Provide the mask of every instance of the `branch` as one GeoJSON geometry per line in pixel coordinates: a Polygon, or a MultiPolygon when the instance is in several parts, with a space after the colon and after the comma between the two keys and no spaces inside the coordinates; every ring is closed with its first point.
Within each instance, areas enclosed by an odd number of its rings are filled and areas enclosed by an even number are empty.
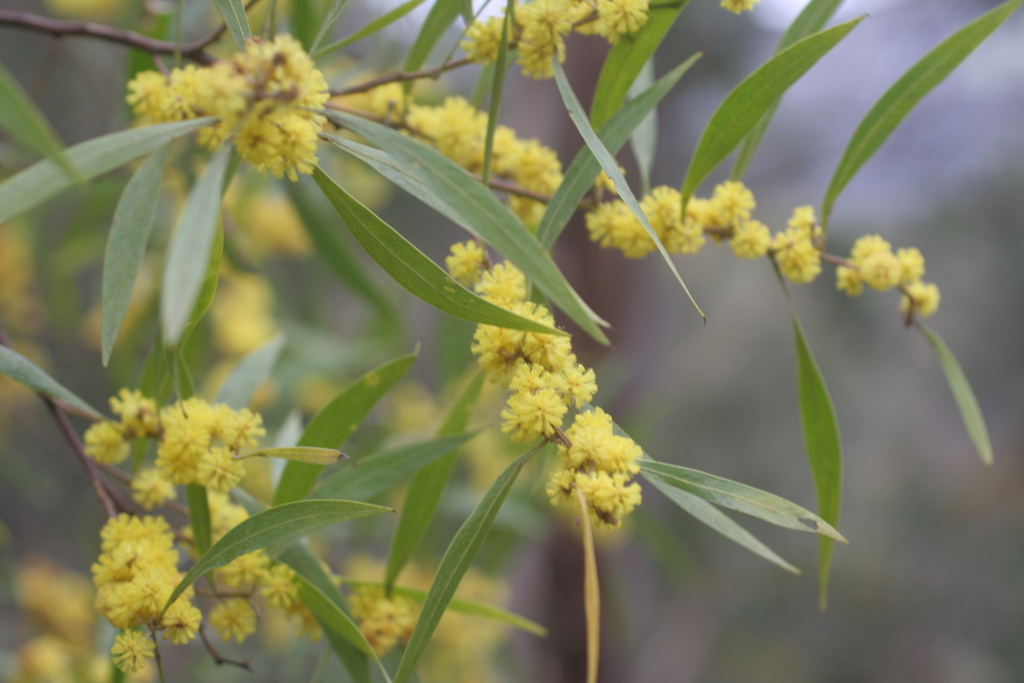
{"type": "Polygon", "coordinates": [[[249,660],[233,660],[222,656],[214,648],[210,642],[205,632],[205,624],[200,624],[199,631],[200,636],[204,645],[217,665],[227,664],[241,668],[251,672],[250,664],[249,660]]]}
{"type": "Polygon", "coordinates": [[[447,62],[438,67],[411,72],[399,71],[370,80],[357,85],[341,88],[336,88],[329,91],[330,95],[335,96],[347,95],[365,92],[379,86],[394,82],[415,80],[427,78],[436,79],[444,72],[464,66],[472,62],[467,57],[458,60],[447,62]]]}

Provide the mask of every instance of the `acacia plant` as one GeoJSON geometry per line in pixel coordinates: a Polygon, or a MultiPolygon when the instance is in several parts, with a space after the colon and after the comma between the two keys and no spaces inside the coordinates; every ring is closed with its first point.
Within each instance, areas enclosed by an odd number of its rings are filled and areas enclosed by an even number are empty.
{"type": "MultiPolygon", "coordinates": [[[[521,473],[541,483],[532,490],[574,515],[584,550],[588,681],[596,681],[601,607],[593,530],[617,530],[646,497],[662,495],[721,534],[790,572],[799,572],[721,511],[719,506],[820,537],[820,604],[825,605],[830,558],[839,527],[842,463],[839,431],[828,391],[791,304],[803,432],[817,496],[816,513],[751,486],[652,458],[600,408],[599,377],[578,361],[567,326],[606,345],[605,322],[574,290],[551,257],[552,246],[577,210],[592,240],[633,260],[658,252],[689,297],[681,273],[709,242],[726,242],[739,259],[768,259],[781,287],[816,282],[833,267],[836,287],[855,297],[865,289],[894,292],[900,321],[924,334],[937,353],[978,454],[986,464],[993,459],[984,422],[961,368],[941,339],[921,322],[938,311],[939,288],[926,280],[923,252],[873,233],[858,238],[848,256],[828,251],[828,221],[841,191],[915,105],[1024,2],[1008,0],[941,42],[891,87],[856,128],[820,203],[796,205],[785,228],[774,231],[757,218],[757,201],[742,179],[785,91],[864,19],[828,26],[841,0],[811,0],[781,39],[775,54],[724,97],[698,140],[686,174],[672,186],[649,187],[659,102],[699,66],[699,53],[679,65],[653,64],[653,55],[675,21],[684,21],[687,0],[509,0],[504,3],[434,0],[398,70],[371,70],[345,51],[425,3],[408,0],[340,39],[332,38],[348,1],[218,0],[190,15],[180,0],[165,7],[117,0],[52,0],[53,13],[115,19],[131,29],[0,9],[0,32],[27,31],[131,49],[123,92],[133,125],[66,148],[8,69],[0,68],[0,125],[18,147],[46,158],[5,170],[0,191],[0,310],[12,335],[0,334],[0,372],[36,392],[49,408],[106,513],[90,588],[50,567],[31,566],[22,575],[26,609],[45,615],[79,604],[85,631],[33,640],[19,654],[14,680],[40,680],[45,667],[70,667],[77,680],[104,680],[161,664],[176,647],[199,639],[217,663],[237,664],[214,639],[245,641],[273,611],[294,619],[310,639],[323,635],[354,681],[393,680],[457,680],[456,640],[441,637],[442,617],[465,618],[480,650],[486,619],[542,634],[543,628],[495,604],[499,590],[455,598],[458,587],[488,581],[471,566],[521,473]],[[269,390],[282,349],[292,344],[270,316],[275,292],[260,274],[265,257],[316,254],[367,307],[375,323],[344,343],[391,348],[406,341],[393,303],[353,255],[348,236],[401,287],[441,312],[477,324],[470,343],[443,351],[475,360],[479,367],[457,380],[443,419],[429,400],[401,388],[418,348],[370,370],[330,396],[293,405],[292,393],[269,390]],[[112,216],[98,295],[98,356],[119,388],[104,415],[30,359],[35,324],[23,305],[31,276],[19,240],[55,197],[131,167],[112,216]],[[586,146],[566,165],[549,146],[500,124],[503,84],[513,69],[557,91],[586,146]],[[374,211],[382,181],[365,166],[468,232],[439,266],[374,211]],[[433,569],[411,565],[469,440],[485,443],[473,474],[485,490],[433,569]],[[338,552],[303,537],[342,522],[390,538],[386,562],[346,562],[345,576],[324,561],[338,552]],[[568,34],[609,43],[588,116],[563,69],[568,34]],[[349,459],[340,451],[386,395],[395,415],[432,409],[441,426],[424,435],[424,418],[399,441],[385,431],[349,444],[360,457],[349,459]],[[458,68],[479,72],[474,92],[443,96],[423,86],[458,68]],[[88,629],[92,609],[117,629],[103,647],[117,669],[90,667],[97,640],[88,629]],[[636,187],[629,185],[615,157],[629,141],[640,172],[636,187]],[[698,196],[707,178],[735,152],[731,177],[698,196]],[[484,434],[468,425],[477,402],[499,426],[484,434]],[[510,463],[501,459],[502,439],[526,449],[510,463]],[[396,525],[355,521],[397,510],[396,525]],[[441,659],[422,658],[433,637],[441,659]],[[211,344],[224,360],[210,362],[211,344]]],[[[757,0],[721,0],[735,14],[756,9],[757,0]]],[[[693,297],[692,324],[708,324],[693,297]]]]}

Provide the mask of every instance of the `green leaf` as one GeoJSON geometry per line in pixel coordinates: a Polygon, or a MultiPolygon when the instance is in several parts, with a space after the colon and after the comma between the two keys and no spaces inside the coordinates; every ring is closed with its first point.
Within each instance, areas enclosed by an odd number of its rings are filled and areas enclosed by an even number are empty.
{"type": "Polygon", "coordinates": [[[72,392],[60,384],[40,368],[20,354],[8,347],[0,345],[0,374],[5,375],[26,386],[61,402],[66,409],[97,420],[105,419],[103,415],[72,392]]]}
{"type": "MultiPolygon", "coordinates": [[[[195,483],[186,485],[186,494],[188,506],[190,525],[193,532],[193,536],[196,552],[201,556],[209,550],[212,542],[212,536],[211,517],[208,503],[207,490],[202,486],[195,483]]],[[[211,587],[216,588],[215,578],[211,572],[206,574],[207,580],[211,587]]]]}
{"type": "MultiPolygon", "coordinates": [[[[340,448],[385,393],[404,376],[416,358],[416,353],[394,359],[364,375],[348,386],[313,418],[306,427],[298,446],[329,448],[340,448]]],[[[324,467],[307,463],[289,462],[283,472],[274,496],[274,505],[280,505],[305,498],[324,467]]]]}
{"type": "Polygon", "coordinates": [[[602,143],[586,118],[582,106],[572,90],[561,64],[555,59],[553,63],[555,78],[564,103],[569,114],[587,145],[604,171],[613,182],[619,197],[623,200],[654,242],[663,258],[701,316],[707,320],[700,308],[696,303],[667,251],[643,211],[619,168],[617,161],[602,143]]]}
{"type": "Polygon", "coordinates": [[[442,212],[508,258],[547,296],[585,331],[601,343],[607,344],[608,340],[597,325],[608,325],[588,307],[571,287],[550,256],[515,214],[472,174],[428,145],[377,123],[338,112],[324,111],[325,115],[334,122],[356,132],[387,152],[399,162],[399,171],[416,179],[428,191],[422,192],[413,186],[402,186],[435,209],[442,205],[448,208],[442,212]]]}
{"type": "Polygon", "coordinates": [[[438,459],[477,435],[480,431],[476,431],[411,443],[369,455],[354,461],[323,480],[310,496],[320,499],[332,499],[344,496],[357,499],[367,499],[392,488],[414,472],[438,459]]]}
{"type": "Polygon", "coordinates": [[[785,528],[822,534],[844,543],[848,543],[832,526],[813,513],[780,497],[746,485],[696,470],[676,465],[645,460],[640,463],[641,470],[648,478],[652,477],[715,504],[744,513],[785,528]]]}
{"type": "MultiPolygon", "coordinates": [[[[507,8],[503,19],[501,35],[495,65],[485,140],[483,166],[481,174],[482,181],[485,185],[490,179],[494,138],[499,118],[502,95],[505,78],[509,44],[509,28],[510,18],[513,14],[515,0],[508,0],[507,8]]],[[[471,13],[470,18],[466,19],[467,26],[472,22],[471,13]]],[[[472,5],[470,0],[469,5],[470,13],[472,12],[472,5]]]]}
{"type": "Polygon", "coordinates": [[[681,191],[684,207],[690,197],[703,181],[739,144],[790,86],[794,83],[861,21],[861,17],[827,30],[815,33],[795,43],[776,55],[738,85],[725,99],[711,118],[704,131],[692,158],[681,191]]]}
{"type": "Polygon", "coordinates": [[[337,219],[320,192],[314,188],[312,179],[301,176],[299,182],[285,184],[294,205],[316,249],[317,254],[343,282],[377,308],[386,319],[394,316],[393,305],[374,282],[370,279],[341,232],[336,229],[337,219]]]}
{"type": "Polygon", "coordinates": [[[240,51],[244,51],[246,40],[252,37],[250,26],[241,0],[214,0],[214,3],[221,15],[229,33],[240,51]]]}
{"type": "Polygon", "coordinates": [[[609,52],[599,77],[592,103],[590,121],[594,129],[600,129],[623,104],[630,88],[645,64],[651,57],[689,0],[676,1],[649,8],[647,22],[635,33],[622,36],[619,41],[609,52]]]}
{"type": "Polygon", "coordinates": [[[994,461],[991,443],[986,423],[978,402],[963,369],[948,347],[938,334],[924,324],[918,323],[918,327],[936,352],[965,426],[977,452],[983,463],[990,466],[994,461]]]}
{"type": "Polygon", "coordinates": [[[312,54],[316,51],[324,37],[340,16],[343,11],[348,4],[348,0],[333,0],[333,1],[309,49],[309,53],[312,54]]]}
{"type": "Polygon", "coordinates": [[[318,167],[314,172],[314,179],[335,208],[343,222],[368,255],[397,282],[420,299],[440,310],[456,317],[479,323],[548,334],[565,333],[515,314],[481,298],[464,287],[379,217],[348,194],[318,167]]]}
{"type": "Polygon", "coordinates": [[[328,525],[369,516],[392,510],[389,508],[352,501],[320,500],[302,500],[274,507],[254,515],[229,531],[203,555],[199,559],[176,587],[165,605],[164,610],[174,602],[179,595],[201,575],[218,568],[245,554],[310,532],[328,525]]]}
{"type": "Polygon", "coordinates": [[[853,135],[834,173],[822,203],[822,228],[826,228],[834,204],[840,193],[863,165],[881,146],[893,131],[922,99],[948,76],[974,49],[1023,4],[1024,0],[1009,0],[962,28],[937,46],[902,76],[869,111],[853,135]]]}
{"type": "Polygon", "coordinates": [[[462,578],[474,560],[489,532],[495,517],[509,493],[519,473],[528,461],[543,446],[538,446],[526,452],[510,465],[498,478],[475,509],[456,533],[441,562],[429,591],[412,635],[404,652],[394,679],[395,683],[404,683],[411,677],[420,658],[440,620],[448,606],[462,578]]]}
{"type": "MultiPolygon", "coordinates": [[[[562,182],[547,207],[537,230],[537,238],[544,248],[550,249],[575,211],[580,201],[597,179],[601,167],[590,148],[585,145],[571,163],[562,182]]],[[[652,86],[620,108],[596,133],[607,150],[616,155],[637,127],[688,70],[702,55],[697,53],[660,79],[652,86]]]]}
{"type": "Polygon", "coordinates": [[[215,403],[224,403],[236,411],[248,406],[255,391],[270,375],[286,342],[286,334],[281,332],[270,339],[241,359],[220,388],[215,399],[215,403]]]}
{"type": "Polygon", "coordinates": [[[318,32],[314,8],[315,0],[292,0],[291,4],[289,21],[292,34],[299,40],[305,50],[309,51],[318,32]]]}
{"type": "Polygon", "coordinates": [[[161,320],[165,343],[172,346],[180,340],[187,327],[208,273],[221,214],[222,184],[225,170],[232,155],[231,145],[223,145],[214,155],[206,171],[191,190],[169,245],[161,290],[161,320]]]}
{"type": "Polygon", "coordinates": [[[103,270],[102,291],[101,342],[102,364],[107,365],[116,340],[131,300],[137,275],[143,258],[155,216],[164,166],[169,153],[170,145],[165,145],[151,154],[136,172],[126,186],[117,205],[107,243],[103,270]]]}
{"type": "MultiPolygon", "coordinates": [[[[455,463],[457,451],[454,449],[434,462],[420,469],[411,481],[399,512],[399,518],[392,538],[385,577],[385,586],[389,593],[401,571],[412,556],[436,511],[455,463]]],[[[468,385],[449,412],[444,422],[437,432],[437,436],[448,436],[465,431],[478,400],[486,375],[481,370],[468,385]]]]}
{"type": "MultiPolygon", "coordinates": [[[[447,609],[451,611],[493,620],[545,638],[548,634],[548,630],[539,624],[517,614],[487,603],[456,598],[452,598],[448,605],[447,609]]],[[[419,602],[424,602],[428,595],[426,591],[402,586],[393,586],[393,594],[405,598],[419,602]]],[[[380,582],[357,580],[342,576],[342,582],[348,585],[357,586],[382,586],[380,582]]]]}
{"type": "MultiPolygon", "coordinates": [[[[469,98],[470,104],[479,109],[482,105],[493,84],[495,68],[495,62],[490,62],[483,65],[479,73],[475,84],[469,98]]],[[[514,62],[513,55],[517,52],[513,49],[506,58],[514,62]]]]}
{"type": "MultiPolygon", "coordinates": [[[[657,110],[653,109],[641,121],[630,137],[630,147],[638,166],[643,194],[649,194],[651,190],[650,177],[653,171],[657,145],[658,127],[657,110]]],[[[630,99],[634,98],[653,85],[655,72],[653,57],[647,61],[629,91],[630,99]]]]}
{"type": "MultiPolygon", "coordinates": [[[[776,51],[778,53],[795,42],[823,28],[843,0],[811,0],[792,23],[781,39],[776,51]]],[[[746,137],[736,157],[730,179],[737,180],[742,179],[764,135],[769,127],[781,100],[781,98],[772,105],[746,137]]]]}
{"type": "Polygon", "coordinates": [[[235,456],[235,459],[246,459],[255,457],[278,458],[291,461],[320,465],[327,465],[334,464],[347,457],[339,451],[334,449],[309,447],[279,447],[262,449],[240,456],[235,456]]]}
{"type": "Polygon", "coordinates": [[[425,0],[409,0],[373,21],[354,33],[325,47],[319,49],[312,52],[314,59],[322,56],[360,40],[379,31],[403,17],[421,4],[425,0]]]}
{"type": "Polygon", "coordinates": [[[467,26],[471,25],[474,21],[474,14],[472,0],[461,0],[461,12],[464,20],[467,26]]]}
{"type": "Polygon", "coordinates": [[[81,177],[78,171],[65,154],[63,145],[56,133],[19,84],[4,66],[0,63],[0,127],[8,132],[10,136],[30,148],[42,154],[61,167],[72,181],[80,181],[81,177]]]}
{"type": "Polygon", "coordinates": [[[461,0],[436,0],[433,6],[425,19],[417,36],[406,58],[403,68],[406,72],[416,71],[423,67],[433,48],[459,15],[461,8],[460,4],[461,0]]]}
{"type": "MultiPolygon", "coordinates": [[[[811,353],[794,310],[790,307],[796,344],[799,404],[806,448],[817,495],[819,515],[833,527],[838,526],[841,503],[842,483],[842,449],[838,426],[831,398],[820,371],[811,353]]],[[[831,538],[821,537],[820,542],[820,603],[822,611],[826,608],[828,579],[833,544],[831,538]]]]}
{"type": "Polygon", "coordinates": [[[219,280],[221,262],[223,258],[224,240],[224,233],[222,221],[218,216],[217,224],[206,270],[197,296],[183,334],[181,338],[182,343],[188,338],[208,309],[216,293],[219,280]]]}
{"type": "MultiPolygon", "coordinates": [[[[199,119],[136,128],[95,138],[66,149],[66,156],[75,167],[83,179],[89,179],[112,170],[143,156],[175,139],[215,122],[215,118],[207,117],[199,119]]],[[[44,202],[71,187],[75,183],[59,165],[50,160],[42,160],[0,183],[0,224],[44,202]]]]}
{"type": "Polygon", "coordinates": [[[581,488],[576,487],[576,492],[580,507],[580,517],[584,556],[584,597],[587,653],[586,678],[587,683],[597,683],[598,677],[600,649],[600,639],[601,605],[593,529],[586,498],[581,488]]]}

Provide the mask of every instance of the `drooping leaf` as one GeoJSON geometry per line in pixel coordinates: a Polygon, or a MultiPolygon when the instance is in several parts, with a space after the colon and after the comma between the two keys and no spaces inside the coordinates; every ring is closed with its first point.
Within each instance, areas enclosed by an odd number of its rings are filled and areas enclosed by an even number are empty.
{"type": "Polygon", "coordinates": [[[882,97],[865,116],[852,137],[834,173],[822,203],[822,228],[826,229],[833,206],[840,193],[863,165],[877,150],[920,100],[939,84],[986,38],[1023,4],[1024,0],[1009,0],[963,27],[936,47],[904,74],[882,97]]]}
{"type": "Polygon", "coordinates": [[[347,457],[342,453],[334,449],[296,446],[292,447],[279,447],[262,449],[236,457],[236,459],[246,459],[255,457],[274,458],[318,465],[327,465],[334,464],[347,457]]]}
{"type": "MultiPolygon", "coordinates": [[[[95,138],[66,149],[65,155],[78,171],[82,178],[87,180],[112,170],[143,156],[177,138],[216,122],[215,117],[205,118],[135,128],[95,138]]],[[[42,160],[0,183],[0,224],[38,205],[70,188],[75,183],[62,167],[50,160],[42,160]]]]}
{"type": "Polygon", "coordinates": [[[586,679],[587,683],[597,683],[600,652],[600,595],[593,530],[588,507],[588,503],[581,489],[577,487],[576,491],[580,506],[580,518],[584,552],[584,597],[587,650],[587,668],[586,679]]]}
{"type": "Polygon", "coordinates": [[[221,386],[215,398],[215,403],[224,403],[236,411],[248,406],[255,391],[270,375],[286,342],[286,333],[280,332],[244,357],[238,363],[221,386]]]}
{"type": "Polygon", "coordinates": [[[313,41],[309,49],[309,54],[314,54],[319,46],[324,37],[340,16],[348,3],[348,0],[333,0],[313,41]]]}
{"type": "MultiPolygon", "coordinates": [[[[575,211],[580,201],[598,177],[601,167],[589,147],[584,146],[571,163],[562,181],[548,205],[537,230],[537,238],[544,248],[550,249],[575,211]]],[[[660,79],[652,86],[617,110],[597,132],[598,137],[609,152],[616,154],[637,127],[696,61],[701,57],[698,52],[660,79]]]]}
{"type": "Polygon", "coordinates": [[[440,620],[448,606],[463,576],[469,568],[487,536],[497,514],[522,468],[540,447],[535,447],[522,455],[501,474],[472,513],[456,533],[441,562],[394,678],[395,683],[404,683],[411,677],[420,658],[440,620]]]}
{"type": "Polygon", "coordinates": [[[190,192],[169,245],[161,289],[161,321],[165,343],[173,346],[180,340],[186,328],[207,275],[221,214],[222,180],[233,150],[230,145],[223,145],[214,155],[205,173],[197,181],[190,192]]]}
{"type": "MultiPolygon", "coordinates": [[[[790,307],[796,344],[799,404],[806,448],[817,495],[819,515],[829,524],[834,527],[838,525],[842,490],[842,449],[838,426],[831,398],[819,368],[811,353],[794,310],[790,307]]],[[[833,547],[832,538],[819,538],[820,582],[820,609],[825,610],[827,602],[828,577],[833,547]]]]}
{"type": "Polygon", "coordinates": [[[967,431],[976,450],[983,463],[990,466],[994,460],[991,443],[986,423],[978,402],[963,369],[949,348],[939,335],[926,325],[918,323],[918,327],[935,351],[958,408],[967,431]]]}
{"type": "Polygon", "coordinates": [[[344,38],[312,52],[312,57],[317,58],[358,41],[383,29],[406,15],[421,4],[425,0],[409,0],[364,26],[354,33],[344,38]]]}
{"type": "Polygon", "coordinates": [[[310,495],[320,500],[343,497],[360,499],[367,499],[392,488],[414,472],[436,460],[476,436],[479,432],[469,432],[407,444],[359,458],[326,478],[310,495]]]}
{"type": "Polygon", "coordinates": [[[318,167],[313,177],[337,211],[343,222],[368,255],[376,262],[399,284],[425,302],[446,313],[474,322],[549,334],[565,334],[555,329],[515,314],[481,298],[464,287],[379,217],[348,194],[318,167]]]}
{"type": "Polygon", "coordinates": [[[20,85],[4,66],[0,63],[0,129],[6,130],[10,136],[30,148],[42,154],[60,167],[73,182],[81,179],[79,172],[66,155],[61,141],[45,117],[34,104],[20,85]]]}
{"type": "MultiPolygon", "coordinates": [[[[413,554],[435,513],[455,463],[457,451],[453,449],[434,462],[425,466],[417,472],[408,486],[404,500],[399,512],[399,519],[392,537],[385,577],[386,590],[390,592],[396,579],[413,554]]],[[[480,394],[486,375],[481,371],[469,384],[452,407],[437,433],[441,438],[465,431],[480,394]]]]}
{"type": "Polygon", "coordinates": [[[352,501],[322,500],[302,500],[270,508],[247,519],[229,531],[203,555],[198,560],[176,587],[165,605],[164,610],[189,586],[201,575],[218,568],[245,554],[310,532],[328,525],[390,511],[390,508],[352,501]]]}
{"type": "Polygon", "coordinates": [[[649,478],[656,478],[665,483],[723,507],[750,515],[785,528],[822,534],[844,543],[848,543],[832,526],[813,513],[780,497],[746,485],[703,472],[676,465],[645,460],[640,463],[641,471],[649,478]]]}
{"type": "Polygon", "coordinates": [[[561,64],[555,59],[553,63],[555,79],[570,117],[576,125],[585,142],[606,174],[613,182],[619,196],[626,204],[656,245],[663,258],[699,313],[704,317],[703,313],[690,293],[671,258],[627,183],[614,157],[601,142],[584,114],[584,110],[572,90],[561,64]]]}
{"type": "Polygon", "coordinates": [[[20,354],[8,347],[0,345],[0,373],[30,388],[60,401],[64,406],[73,411],[97,420],[104,419],[102,414],[96,410],[82,399],[59,383],[40,368],[20,354]]]}
{"type": "Polygon", "coordinates": [[[318,17],[316,17],[314,6],[320,5],[314,0],[292,0],[290,4],[290,13],[289,22],[292,34],[302,44],[303,48],[308,52],[318,32],[317,23],[318,17]]]}
{"type": "Polygon", "coordinates": [[[407,72],[418,71],[425,63],[437,42],[454,22],[461,10],[461,0],[436,0],[421,27],[416,39],[410,49],[405,61],[403,69],[407,72]]]}
{"type": "MultiPolygon", "coordinates": [[[[643,194],[649,194],[651,190],[650,176],[652,175],[657,145],[658,127],[657,110],[653,109],[641,121],[630,137],[630,147],[638,166],[643,194]]],[[[629,90],[630,99],[634,98],[652,86],[655,80],[655,71],[653,57],[646,63],[629,90]]]]}
{"type": "MultiPolygon", "coordinates": [[[[811,0],[794,20],[780,40],[776,54],[795,42],[823,28],[843,0],[811,0]]],[[[769,109],[746,137],[736,156],[731,175],[731,180],[740,180],[744,175],[757,150],[764,135],[769,127],[781,100],[781,97],[769,109]]]]}
{"type": "MultiPolygon", "coordinates": [[[[514,11],[514,0],[509,0],[503,20],[501,34],[495,63],[494,78],[491,90],[491,97],[489,107],[484,149],[483,167],[481,175],[482,181],[486,184],[490,179],[494,139],[499,118],[502,95],[506,72],[506,63],[509,46],[509,30],[510,18],[514,11]]],[[[472,5],[470,0],[470,10],[472,10],[472,5]]],[[[470,20],[466,19],[469,25],[470,20]]]]}
{"type": "Polygon", "coordinates": [[[829,29],[812,34],[780,52],[745,79],[726,97],[711,118],[704,131],[692,158],[681,190],[684,205],[705,178],[733,151],[784,92],[857,25],[861,21],[861,17],[829,29]]]}
{"type": "Polygon", "coordinates": [[[252,35],[249,23],[241,0],[214,0],[214,3],[222,17],[229,33],[240,51],[244,51],[246,42],[252,35]]]}
{"type": "Polygon", "coordinates": [[[101,343],[102,363],[106,367],[132,297],[135,283],[153,224],[164,166],[169,152],[169,144],[151,154],[136,172],[126,186],[117,205],[107,243],[104,261],[102,287],[101,343]]]}
{"type": "Polygon", "coordinates": [[[527,278],[547,296],[585,331],[601,343],[607,344],[608,340],[598,326],[607,324],[588,307],[570,286],[549,255],[515,214],[472,174],[430,146],[378,123],[338,112],[326,111],[328,118],[366,138],[396,159],[401,167],[395,170],[415,178],[420,185],[401,185],[433,208],[446,207],[442,212],[501,253],[523,271],[527,278]]]}
{"type": "Polygon", "coordinates": [[[609,51],[598,80],[591,108],[590,123],[596,129],[600,129],[623,104],[630,88],[646,62],[650,59],[689,0],[676,0],[650,7],[647,22],[635,33],[622,36],[617,44],[609,51]]]}
{"type": "MultiPolygon", "coordinates": [[[[347,387],[310,421],[297,445],[324,448],[340,448],[385,393],[404,376],[416,358],[416,353],[394,359],[362,376],[347,387]]],[[[302,499],[308,494],[324,466],[295,462],[288,462],[275,491],[274,506],[302,499]]]]}

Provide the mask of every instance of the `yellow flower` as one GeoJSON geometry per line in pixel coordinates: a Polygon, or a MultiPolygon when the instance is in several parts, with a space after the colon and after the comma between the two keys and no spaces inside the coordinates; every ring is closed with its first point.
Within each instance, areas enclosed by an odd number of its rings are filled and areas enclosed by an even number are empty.
{"type": "Polygon", "coordinates": [[[817,222],[814,207],[809,205],[795,207],[792,216],[787,223],[787,227],[800,231],[815,243],[819,242],[821,235],[821,229],[817,222]]]}
{"type": "Polygon", "coordinates": [[[239,557],[217,570],[217,578],[218,582],[222,581],[231,587],[240,589],[258,583],[266,573],[270,559],[263,550],[258,550],[239,557]]]}
{"type": "Polygon", "coordinates": [[[141,123],[159,123],[171,120],[172,112],[173,97],[167,77],[156,71],[144,71],[138,73],[127,85],[128,93],[125,99],[141,123]]]}
{"type": "Polygon", "coordinates": [[[514,303],[521,302],[526,299],[526,280],[522,272],[510,262],[506,261],[484,272],[475,286],[475,290],[480,296],[497,305],[507,308],[514,303]]]}
{"type": "Polygon", "coordinates": [[[465,39],[461,41],[460,45],[471,61],[483,64],[495,61],[500,47],[504,15],[500,16],[493,16],[484,21],[476,21],[466,30],[465,39]]]}
{"type": "Polygon", "coordinates": [[[150,510],[176,498],[176,490],[173,483],[166,479],[157,468],[149,468],[136,473],[131,482],[131,487],[133,500],[145,509],[150,510]]]}
{"type": "Polygon", "coordinates": [[[632,33],[636,31],[645,24],[647,20],[648,0],[598,0],[597,5],[598,14],[602,24],[601,32],[608,40],[613,45],[617,43],[621,35],[632,33]]]}
{"type": "Polygon", "coordinates": [[[751,212],[757,205],[753,194],[741,181],[727,181],[716,186],[711,200],[712,204],[717,210],[719,217],[720,225],[732,225],[734,221],[740,219],[744,220],[750,218],[751,212]]]}
{"type": "Polygon", "coordinates": [[[902,266],[899,258],[890,251],[878,251],[861,260],[859,266],[861,277],[870,287],[880,291],[884,291],[900,283],[902,272],[902,266]]]}
{"type": "Polygon", "coordinates": [[[232,451],[222,447],[212,447],[204,454],[197,467],[196,474],[197,482],[211,491],[226,492],[235,487],[245,474],[245,468],[243,462],[234,458],[232,451]]]}
{"type": "Polygon", "coordinates": [[[536,79],[553,77],[552,58],[556,57],[561,63],[565,58],[565,45],[563,37],[572,30],[573,14],[570,0],[534,0],[531,2],[517,7],[516,17],[520,31],[517,62],[523,67],[524,74],[536,79]]]}
{"type": "Polygon", "coordinates": [[[517,392],[509,398],[507,406],[501,413],[503,421],[501,429],[503,433],[510,434],[511,441],[529,443],[541,436],[551,436],[560,427],[567,408],[560,395],[556,390],[549,388],[531,392],[517,392]]]}
{"type": "Polygon", "coordinates": [[[788,227],[785,232],[776,234],[771,247],[774,253],[774,257],[782,274],[794,282],[799,283],[811,282],[821,272],[820,259],[820,253],[803,230],[788,227]]]}
{"type": "Polygon", "coordinates": [[[141,392],[122,388],[119,392],[117,397],[112,397],[109,401],[112,411],[120,416],[122,426],[134,437],[155,436],[159,430],[159,421],[155,401],[144,397],[141,392]]]}
{"type": "Polygon", "coordinates": [[[758,258],[766,254],[771,244],[771,233],[767,226],[756,220],[751,219],[742,222],[736,229],[730,241],[730,245],[737,257],[751,259],[758,258]]]}
{"type": "Polygon", "coordinates": [[[487,262],[487,254],[478,242],[471,239],[464,243],[457,243],[452,245],[450,255],[446,257],[445,264],[447,269],[454,279],[464,286],[469,287],[473,285],[478,281],[487,262]]]}
{"type": "Polygon", "coordinates": [[[256,630],[256,617],[255,612],[247,600],[240,598],[228,598],[219,602],[210,612],[208,617],[211,626],[225,642],[234,637],[238,643],[242,642],[256,630]]]}
{"type": "Polygon", "coordinates": [[[286,609],[298,601],[298,588],[295,582],[295,572],[285,564],[275,564],[261,579],[261,593],[271,606],[286,609]]]}
{"type": "Polygon", "coordinates": [[[837,282],[837,289],[845,292],[851,296],[858,296],[862,291],[862,285],[863,281],[859,271],[856,267],[838,266],[836,270],[837,282]]]}
{"type": "Polygon", "coordinates": [[[904,284],[909,284],[919,280],[925,275],[925,261],[923,256],[917,248],[898,249],[896,255],[899,260],[901,268],[900,282],[904,284]]]}
{"type": "Polygon", "coordinates": [[[909,294],[902,297],[899,309],[904,316],[908,315],[912,300],[914,313],[921,318],[931,317],[937,311],[941,298],[938,287],[934,284],[918,281],[908,285],[906,289],[909,294]]]}
{"type": "Polygon", "coordinates": [[[91,425],[84,435],[84,452],[98,462],[110,464],[117,464],[125,460],[130,452],[129,444],[124,438],[119,428],[110,421],[102,421],[91,425]]]}
{"type": "Polygon", "coordinates": [[[161,625],[165,627],[164,638],[176,645],[184,644],[194,639],[203,616],[200,611],[188,601],[183,599],[178,599],[166,610],[161,619],[161,625]]]}
{"type": "Polygon", "coordinates": [[[117,636],[111,650],[114,662],[118,669],[125,673],[135,673],[142,668],[146,660],[154,656],[155,646],[151,639],[141,632],[134,630],[125,630],[117,636]]]}
{"type": "Polygon", "coordinates": [[[885,240],[877,235],[866,235],[857,239],[851,251],[851,261],[858,266],[868,257],[876,253],[885,252],[891,252],[891,245],[885,240]]]}
{"type": "Polygon", "coordinates": [[[672,232],[680,232],[684,230],[680,193],[673,188],[661,186],[653,189],[649,195],[644,196],[640,203],[641,209],[647,217],[659,239],[664,243],[672,232]]]}
{"type": "Polygon", "coordinates": [[[598,528],[611,529],[621,527],[621,520],[641,503],[641,489],[637,483],[629,483],[629,475],[619,472],[611,474],[601,471],[593,473],[576,473],[575,486],[582,492],[588,503],[592,518],[598,528]]]}
{"type": "Polygon", "coordinates": [[[760,0],[721,0],[721,6],[731,12],[738,14],[744,11],[751,11],[753,8],[760,0]]]}
{"type": "Polygon", "coordinates": [[[594,371],[579,364],[573,364],[564,371],[562,389],[566,403],[572,402],[576,408],[581,408],[583,404],[592,400],[598,389],[594,371]]]}
{"type": "Polygon", "coordinates": [[[627,258],[641,258],[656,248],[654,241],[637,218],[623,201],[617,199],[610,202],[602,203],[594,210],[586,214],[586,225],[592,241],[599,242],[602,247],[613,247],[622,251],[627,258]]]}
{"type": "Polygon", "coordinates": [[[382,656],[398,644],[399,640],[408,639],[416,623],[416,608],[410,601],[402,597],[386,598],[382,586],[357,586],[349,596],[349,601],[353,618],[357,621],[365,637],[378,656],[382,656]]]}

